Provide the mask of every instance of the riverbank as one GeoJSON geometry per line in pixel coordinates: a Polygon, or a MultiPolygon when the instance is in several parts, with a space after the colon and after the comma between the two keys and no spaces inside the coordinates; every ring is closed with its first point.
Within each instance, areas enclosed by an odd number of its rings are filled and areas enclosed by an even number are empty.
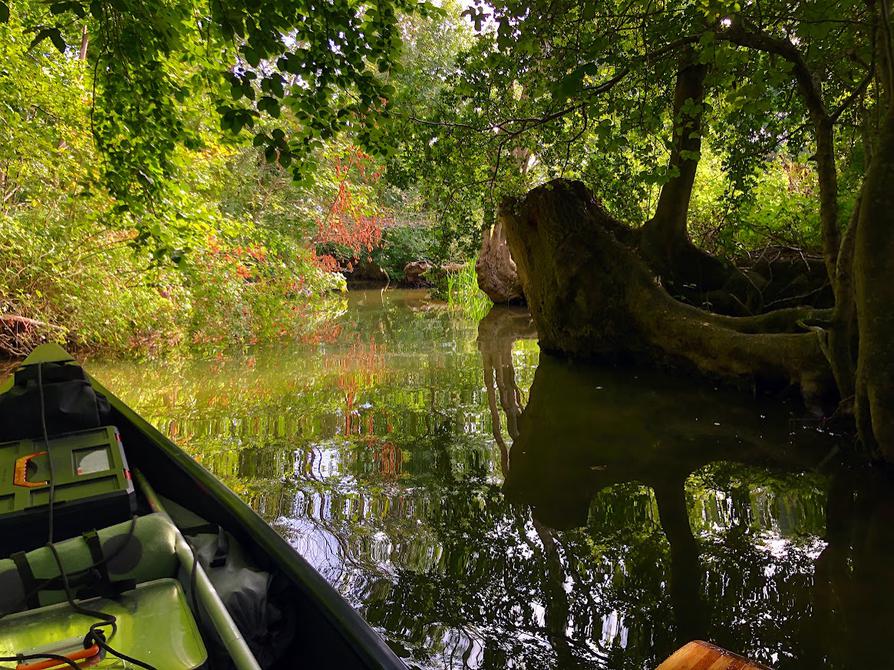
{"type": "MultiPolygon", "coordinates": [[[[82,271],[49,273],[21,259],[5,272],[24,278],[23,285],[7,294],[7,311],[15,305],[29,305],[22,313],[0,313],[0,358],[19,359],[42,341],[54,341],[76,352],[121,355],[162,355],[190,349],[224,349],[289,338],[310,337],[346,310],[345,291],[421,290],[432,302],[441,302],[478,320],[485,317],[492,303],[478,288],[473,262],[430,268],[419,282],[426,288],[406,288],[389,282],[351,279],[349,284],[341,273],[327,272],[315,264],[311,253],[293,249],[293,258],[286,260],[261,247],[225,246],[216,241],[182,261],[181,267],[155,268],[147,280],[121,284],[120,276],[141,276],[131,249],[108,249],[101,264],[82,263],[82,271]]],[[[77,246],[71,238],[65,248],[77,246]]]]}
{"type": "Polygon", "coordinates": [[[144,259],[135,258],[131,250],[110,247],[88,260],[80,256],[69,265],[68,252],[78,247],[80,240],[72,234],[52,255],[43,252],[38,259],[29,254],[16,255],[0,271],[0,284],[5,287],[0,324],[0,356],[22,357],[41,341],[54,341],[76,351],[101,351],[118,354],[161,354],[186,347],[240,346],[302,332],[341,311],[344,279],[316,268],[309,253],[285,255],[261,246],[250,247],[213,241],[182,260],[179,266],[144,267],[144,259]]]}

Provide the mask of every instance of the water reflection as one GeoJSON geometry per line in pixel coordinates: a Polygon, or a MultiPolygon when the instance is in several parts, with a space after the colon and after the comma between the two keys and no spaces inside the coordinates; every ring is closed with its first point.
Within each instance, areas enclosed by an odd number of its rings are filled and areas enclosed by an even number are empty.
{"type": "Polygon", "coordinates": [[[500,408],[505,417],[506,429],[512,441],[518,438],[518,422],[523,406],[523,394],[516,381],[513,346],[517,340],[534,340],[537,336],[530,313],[524,308],[497,305],[479,322],[477,342],[480,353],[493,437],[500,450],[501,471],[505,474],[508,470],[509,447],[503,437],[500,408]]]}
{"type": "Polygon", "coordinates": [[[788,408],[706,385],[649,373],[585,367],[539,355],[526,312],[499,308],[478,325],[428,303],[420,292],[352,293],[348,311],[320,337],[211,360],[149,365],[95,360],[92,370],[244,497],[332,582],[415,668],[650,668],[690,637],[706,637],[780,668],[887,667],[885,634],[894,619],[892,574],[883,561],[894,544],[892,488],[881,475],[868,479],[837,466],[830,438],[797,422],[788,408]]]}

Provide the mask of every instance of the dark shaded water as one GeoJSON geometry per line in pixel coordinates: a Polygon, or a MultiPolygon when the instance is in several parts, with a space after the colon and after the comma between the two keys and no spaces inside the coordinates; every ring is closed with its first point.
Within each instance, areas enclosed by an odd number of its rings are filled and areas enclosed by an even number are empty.
{"type": "Polygon", "coordinates": [[[526,313],[496,309],[480,325],[426,302],[421,291],[352,292],[347,311],[331,326],[298,342],[213,359],[143,364],[97,360],[87,365],[94,374],[238,492],[329,580],[413,666],[430,668],[653,668],[676,647],[692,638],[706,638],[778,668],[894,668],[886,647],[894,619],[894,580],[887,560],[894,548],[894,501],[887,483],[861,479],[837,467],[833,441],[780,404],[668,376],[579,366],[540,355],[526,313]]]}

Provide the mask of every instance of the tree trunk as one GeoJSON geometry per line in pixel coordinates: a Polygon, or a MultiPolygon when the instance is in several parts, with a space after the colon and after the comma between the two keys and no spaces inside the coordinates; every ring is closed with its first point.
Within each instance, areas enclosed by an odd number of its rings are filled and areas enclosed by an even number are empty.
{"type": "Polygon", "coordinates": [[[545,595],[544,620],[546,631],[551,645],[556,656],[557,667],[569,670],[578,670],[582,667],[575,657],[572,642],[567,635],[571,610],[570,607],[568,593],[565,589],[566,577],[558,542],[553,530],[533,519],[532,524],[543,548],[543,554],[546,572],[543,576],[544,581],[542,591],[545,595]]]}
{"type": "Polygon", "coordinates": [[[834,395],[834,383],[819,333],[804,330],[818,314],[812,310],[792,310],[755,317],[727,317],[704,311],[674,300],[656,281],[635,250],[621,242],[624,226],[612,218],[581,183],[556,180],[532,191],[521,201],[506,201],[499,211],[543,349],[588,357],[659,362],[696,369],[706,374],[777,386],[798,385],[807,397],[834,395]]]}
{"type": "Polygon", "coordinates": [[[528,311],[496,304],[479,323],[477,343],[482,359],[483,375],[491,418],[492,433],[501,453],[501,466],[504,477],[508,475],[509,457],[509,447],[503,437],[499,407],[501,407],[506,417],[506,428],[512,442],[518,437],[518,419],[522,412],[522,394],[516,382],[511,349],[517,339],[524,338],[532,339],[537,337],[528,311]]]}
{"type": "Polygon", "coordinates": [[[661,526],[670,547],[671,567],[669,589],[674,612],[678,642],[682,645],[691,640],[708,637],[708,626],[706,612],[707,608],[703,598],[702,571],[698,544],[691,530],[685,492],[686,473],[680,473],[679,477],[652,484],[661,526]]]}
{"type": "Polygon", "coordinates": [[[858,200],[837,256],[837,265],[834,280],[836,299],[831,326],[828,330],[829,357],[831,366],[842,401],[842,408],[850,409],[854,396],[858,338],[856,315],[856,307],[854,298],[853,265],[856,235],[860,204],[858,200]]]}
{"type": "Polygon", "coordinates": [[[814,121],[816,147],[815,160],[817,167],[819,194],[819,209],[823,254],[829,278],[837,295],[837,287],[835,281],[838,255],[841,244],[841,236],[839,228],[839,220],[837,173],[834,149],[833,123],[827,114],[811,113],[814,121]]]}
{"type": "Polygon", "coordinates": [[[854,251],[854,279],[855,301],[859,334],[859,349],[856,378],[855,409],[858,430],[863,444],[882,455],[888,462],[894,462],[894,264],[894,187],[894,106],[883,121],[872,161],[864,181],[861,195],[854,251]]]}
{"type": "Polygon", "coordinates": [[[868,468],[838,471],[829,486],[826,505],[826,546],[815,561],[814,582],[817,593],[812,614],[813,625],[819,633],[817,663],[810,664],[809,659],[798,659],[809,664],[804,667],[836,667],[877,668],[890,666],[890,622],[894,616],[894,582],[890,569],[890,557],[894,551],[894,488],[890,473],[879,468],[868,468]]]}
{"type": "Polygon", "coordinates": [[[516,266],[511,256],[499,219],[491,228],[483,233],[481,245],[475,266],[478,286],[495,304],[505,304],[515,302],[523,302],[524,296],[518,277],[516,266]]]}
{"type": "Polygon", "coordinates": [[[727,313],[750,313],[756,308],[757,298],[753,285],[732,265],[706,253],[693,244],[688,233],[688,212],[700,157],[707,66],[697,62],[692,49],[681,54],[675,86],[673,105],[673,136],[668,168],[671,177],[662,187],[654,216],[639,231],[640,252],[651,268],[674,294],[692,304],[712,304],[713,310],[727,313]]]}
{"type": "Polygon", "coordinates": [[[703,112],[707,66],[694,62],[691,52],[684,55],[676,80],[673,107],[673,121],[674,127],[671,153],[668,166],[672,177],[662,188],[653,219],[644,225],[642,244],[644,249],[654,249],[658,257],[670,259],[676,246],[690,241],[687,231],[688,212],[700,155],[703,112]]]}
{"type": "Polygon", "coordinates": [[[746,25],[736,19],[732,24],[717,33],[717,38],[745,47],[780,56],[791,64],[793,75],[813,126],[816,145],[816,151],[813,158],[816,164],[819,192],[819,209],[824,259],[829,279],[834,285],[840,241],[837,175],[834,148],[834,121],[827,108],[824,99],[820,79],[813,74],[803,56],[789,37],[779,38],[746,25]]]}
{"type": "Polygon", "coordinates": [[[87,57],[88,43],[89,45],[88,29],[86,25],[84,25],[82,31],[81,41],[78,60],[82,62],[86,61],[87,57]]]}

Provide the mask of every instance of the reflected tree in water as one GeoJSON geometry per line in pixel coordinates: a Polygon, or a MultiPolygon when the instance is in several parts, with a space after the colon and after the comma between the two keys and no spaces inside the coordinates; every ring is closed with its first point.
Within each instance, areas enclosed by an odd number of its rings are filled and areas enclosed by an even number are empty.
{"type": "MultiPolygon", "coordinates": [[[[602,611],[602,625],[620,613],[628,631],[622,658],[606,647],[611,667],[654,667],[664,654],[691,639],[708,638],[777,667],[868,667],[887,662],[884,639],[894,618],[894,582],[879,557],[888,556],[894,540],[894,498],[889,481],[854,488],[863,479],[834,464],[826,477],[815,472],[834,450],[834,438],[797,427],[775,407],[743,403],[734,393],[638,371],[588,370],[542,355],[511,449],[504,491],[512,502],[530,505],[546,556],[557,555],[573,530],[586,525],[595,546],[611,546],[624,577],[603,582],[590,613],[566,605],[574,596],[574,586],[557,595],[556,613],[569,612],[559,628],[567,631],[567,640],[553,645],[558,659],[575,632],[599,630],[592,613],[602,611]],[[645,489],[652,532],[642,533],[644,517],[620,520],[601,506],[617,494],[632,495],[645,489]],[[710,497],[723,498],[728,511],[725,525],[693,515],[711,503],[710,497]],[[814,523],[794,529],[774,528],[785,521],[785,507],[815,501],[800,511],[803,521],[813,516],[814,523]],[[768,518],[754,519],[770,490],[776,499],[768,518]],[[657,570],[662,578],[646,592],[638,589],[657,570]],[[579,626],[576,613],[591,625],[579,626]],[[826,525],[819,517],[825,502],[826,525]]],[[[615,501],[620,510],[636,509],[626,501],[615,501]]]]}
{"type": "Polygon", "coordinates": [[[418,293],[350,294],[351,306],[325,338],[252,353],[257,362],[250,368],[240,357],[169,365],[119,365],[93,370],[251,503],[360,610],[412,666],[427,668],[651,668],[689,637],[705,637],[780,669],[885,667],[893,590],[883,559],[891,548],[892,486],[880,475],[872,487],[827,456],[835,439],[792,421],[792,409],[707,385],[645,372],[579,365],[537,354],[529,318],[522,310],[496,310],[478,325],[425,303],[418,293]]]}
{"type": "Polygon", "coordinates": [[[487,394],[493,437],[500,450],[502,473],[507,473],[509,449],[502,433],[500,407],[506,420],[506,427],[511,441],[518,438],[518,419],[522,411],[522,393],[517,384],[512,357],[514,343],[520,339],[536,339],[536,333],[532,318],[526,309],[496,304],[479,323],[477,343],[481,356],[484,382],[487,394]]]}

